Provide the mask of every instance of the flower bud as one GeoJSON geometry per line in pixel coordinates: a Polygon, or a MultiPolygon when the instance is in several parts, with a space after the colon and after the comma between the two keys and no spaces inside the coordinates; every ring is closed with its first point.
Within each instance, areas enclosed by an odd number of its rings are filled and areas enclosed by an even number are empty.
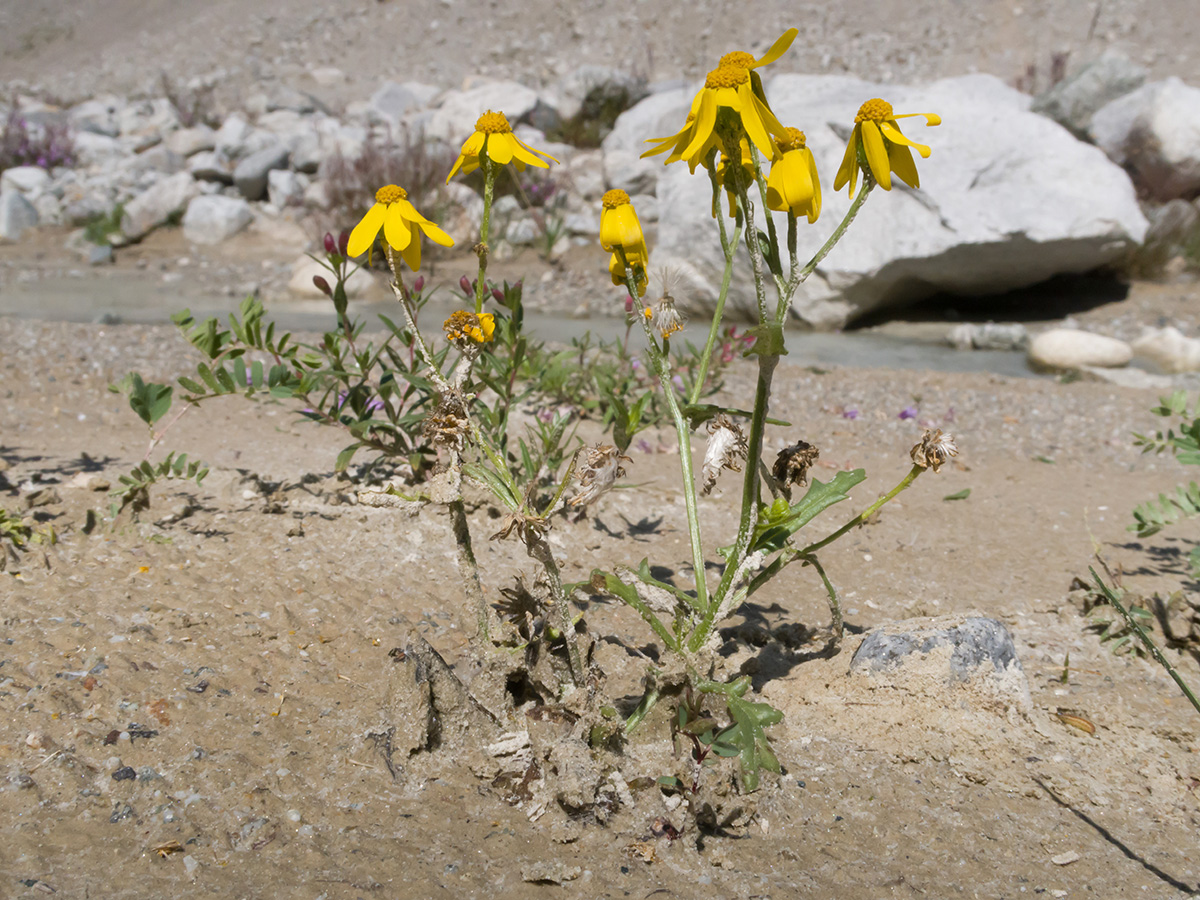
{"type": "Polygon", "coordinates": [[[327,231],[324,236],[323,242],[326,253],[332,254],[337,251],[337,244],[332,234],[327,231]]]}
{"type": "Polygon", "coordinates": [[[471,282],[465,275],[460,277],[460,288],[468,297],[473,296],[474,293],[471,282]]]}
{"type": "Polygon", "coordinates": [[[412,289],[413,293],[419,294],[422,290],[425,284],[424,276],[418,276],[416,280],[414,281],[412,289]]]}
{"type": "Polygon", "coordinates": [[[632,295],[627,295],[625,302],[625,312],[628,314],[632,314],[634,306],[634,300],[632,295]]]}
{"type": "Polygon", "coordinates": [[[350,230],[343,230],[340,234],[338,240],[338,251],[341,256],[346,257],[348,256],[348,247],[351,234],[350,230]]]}
{"type": "Polygon", "coordinates": [[[493,287],[492,292],[491,292],[494,299],[499,303],[503,304],[505,300],[505,296],[503,291],[499,288],[493,287]]]}
{"type": "Polygon", "coordinates": [[[313,277],[313,284],[324,294],[329,297],[332,297],[332,290],[328,282],[324,277],[318,275],[313,277]]]}

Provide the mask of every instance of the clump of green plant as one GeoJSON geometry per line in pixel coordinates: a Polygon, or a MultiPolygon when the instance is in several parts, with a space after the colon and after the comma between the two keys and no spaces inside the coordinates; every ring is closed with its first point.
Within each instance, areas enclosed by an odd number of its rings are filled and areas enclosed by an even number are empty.
{"type": "Polygon", "coordinates": [[[111,246],[113,242],[113,236],[121,234],[121,223],[124,213],[124,204],[118,203],[107,213],[99,213],[90,217],[84,224],[84,238],[87,242],[99,246],[111,246]]]}
{"type": "Polygon", "coordinates": [[[363,447],[411,460],[412,488],[360,491],[360,502],[384,507],[399,496],[445,510],[468,615],[472,621],[473,694],[492,699],[496,721],[528,702],[552,707],[598,752],[620,748],[663,700],[674,703],[674,732],[696,767],[679,785],[699,803],[701,774],[722,758],[735,759],[742,792],[758,789],[763,773],[780,771],[768,730],[783,714],[752,695],[750,680],[723,671],[719,625],[783,572],[810,569],[831,613],[828,649],[836,653],[843,629],[839,592],[821,562],[822,550],[868,520],[927,470],[937,471],[959,452],[952,435],[927,430],[910,451],[907,470],[891,490],[840,522],[812,533],[818,518],[867,478],[863,469],[839,472],[826,483],[808,477],[820,450],[768,413],[793,300],[799,287],[836,245],[877,186],[890,191],[893,177],[919,185],[911,148],[928,157],[930,150],[903,137],[891,106],[879,98],[862,104],[834,189],[847,185],[854,200],[821,249],[805,263],[798,256],[798,229],[817,222],[821,209],[820,178],[802,132],[779,124],[764,98],[756,69],[782,55],[798,32],[791,28],[760,60],[740,51],[726,55],[695,100],[696,112],[676,135],[654,139],[649,155],[664,152],[706,174],[726,270],[703,345],[679,350],[682,317],[668,283],[657,298],[647,299],[649,253],[636,212],[625,191],[604,195],[599,236],[631,325],[644,339],[635,355],[626,339],[615,352],[579,344],[553,355],[525,337],[520,285],[497,287],[487,280],[496,179],[506,166],[548,168],[553,159],[518,139],[501,111],[482,114],[449,172],[482,178],[483,211],[474,280],[462,279],[462,304],[436,329],[421,321],[425,280],[418,275],[425,240],[446,247],[453,241],[398,184],[385,184],[348,237],[325,250],[333,282],[318,283],[337,308],[338,327],[313,346],[276,338],[257,301],[248,300],[226,330],[213,320],[197,325],[186,312],[176,319],[204,358],[196,378],[178,379],[188,409],[218,395],[266,390],[304,405],[307,418],[349,431],[353,441],[337,459],[341,468],[363,447]],[[578,582],[564,580],[562,554],[548,539],[567,511],[592,516],[634,462],[625,452],[635,434],[651,422],[661,422],[676,444],[689,559],[676,570],[631,560],[609,562],[578,582]],[[606,693],[593,652],[596,639],[572,600],[577,593],[604,594],[636,611],[660,645],[637,707],[622,712],[606,693]],[[536,565],[535,575],[501,591],[506,600],[498,611],[487,602],[466,495],[488,493],[501,521],[489,540],[514,540],[536,565]],[[369,341],[347,313],[344,284],[350,259],[373,255],[379,236],[404,324],[389,321],[383,341],[369,341]],[[530,401],[548,396],[574,404],[609,423],[613,443],[574,447],[569,419],[555,412],[520,423],[530,401]],[[744,342],[723,323],[735,259],[744,253],[752,264],[755,323],[744,342]],[[726,472],[736,473],[737,529],[714,537],[699,507],[726,472]],[[741,351],[757,369],[752,395],[711,403],[720,371],[741,351]],[[771,428],[788,443],[773,459],[763,456],[771,428]],[[702,466],[694,465],[693,442],[705,442],[702,466]]]}
{"type": "MultiPolygon", "coordinates": [[[[1186,392],[1181,390],[1160,399],[1160,404],[1150,410],[1152,414],[1164,418],[1177,420],[1173,427],[1157,430],[1150,436],[1134,433],[1134,443],[1145,453],[1171,453],[1183,465],[1200,465],[1200,405],[1189,406],[1186,392]]],[[[1164,528],[1180,521],[1200,516],[1200,485],[1193,481],[1137,506],[1133,511],[1134,522],[1127,528],[1141,538],[1152,536],[1164,528]]],[[[1200,546],[1196,546],[1189,553],[1189,562],[1192,578],[1200,578],[1200,546]]]]}

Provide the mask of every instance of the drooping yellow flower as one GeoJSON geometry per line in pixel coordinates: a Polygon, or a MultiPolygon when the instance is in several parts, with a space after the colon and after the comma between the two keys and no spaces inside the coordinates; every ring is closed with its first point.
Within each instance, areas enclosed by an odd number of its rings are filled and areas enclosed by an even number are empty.
{"type": "Polygon", "coordinates": [[[925,113],[895,115],[891,104],[876,98],[863,103],[855,119],[855,126],[834,184],[835,192],[848,182],[850,196],[854,195],[859,169],[859,152],[860,146],[871,173],[884,190],[891,190],[891,176],[893,172],[912,188],[919,188],[919,176],[909,148],[915,148],[924,159],[931,155],[930,147],[911,141],[901,133],[897,118],[923,116],[930,127],[941,123],[940,115],[925,113]]]}
{"type": "Polygon", "coordinates": [[[478,344],[492,342],[495,328],[494,317],[489,313],[476,313],[464,310],[458,310],[446,319],[443,326],[449,340],[453,342],[461,342],[468,339],[478,344]]]}
{"type": "Polygon", "coordinates": [[[731,51],[720,58],[719,65],[734,65],[749,69],[753,69],[770,64],[782,56],[790,46],[798,34],[798,29],[792,28],[783,33],[762,57],[756,59],[752,54],[744,51],[731,51]]]}
{"type": "Polygon", "coordinates": [[[527,165],[545,168],[549,167],[547,160],[558,163],[557,159],[545,152],[529,146],[516,137],[503,113],[489,110],[476,121],[476,130],[463,144],[459,155],[446,179],[447,183],[459,171],[466,174],[480,167],[485,156],[495,163],[503,165],[513,162],[517,169],[523,171],[527,165]]]}
{"type": "Polygon", "coordinates": [[[788,127],[788,140],[779,140],[778,145],[782,155],[772,166],[767,181],[767,207],[773,210],[787,210],[794,217],[807,216],[809,223],[815,223],[821,211],[821,190],[814,156],[807,146],[805,134],[798,129],[788,127]]]}
{"type": "Polygon", "coordinates": [[[406,191],[397,185],[388,185],[376,191],[376,202],[352,231],[347,246],[347,256],[358,257],[371,248],[381,228],[388,244],[400,253],[406,264],[415,272],[419,267],[421,258],[420,232],[441,246],[452,246],[454,241],[446,232],[420,214],[408,199],[406,191]]]}
{"type": "Polygon", "coordinates": [[[737,113],[746,135],[766,158],[773,159],[778,153],[770,134],[785,137],[785,130],[767,104],[753,89],[750,69],[736,65],[722,65],[708,73],[704,88],[694,97],[688,121],[680,132],[670,137],[651,139],[659,145],[641,155],[645,157],[673,149],[667,163],[683,158],[694,171],[696,162],[702,161],[719,140],[714,130],[719,109],[728,108],[737,113]]]}
{"type": "Polygon", "coordinates": [[[626,267],[632,269],[637,275],[638,296],[643,296],[647,285],[646,269],[648,262],[648,253],[640,223],[627,192],[614,188],[603,195],[600,229],[600,241],[603,248],[613,254],[609,266],[610,275],[615,285],[625,285],[626,267]],[[624,265],[622,261],[618,248],[624,253],[624,265]]]}

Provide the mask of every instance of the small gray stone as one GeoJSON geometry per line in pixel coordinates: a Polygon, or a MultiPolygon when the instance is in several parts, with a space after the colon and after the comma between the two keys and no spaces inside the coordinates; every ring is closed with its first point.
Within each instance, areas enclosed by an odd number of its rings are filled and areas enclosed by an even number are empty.
{"type": "Polygon", "coordinates": [[[246,200],[218,195],[198,196],[190,202],[182,222],[185,237],[189,242],[207,245],[217,244],[242,231],[253,219],[253,214],[246,200]]]}
{"type": "Polygon", "coordinates": [[[1141,87],[1146,80],[1147,70],[1115,52],[1107,52],[1035,99],[1032,105],[1032,111],[1048,116],[1080,137],[1085,137],[1091,124],[1092,116],[1106,104],[1141,87]]]}
{"type": "Polygon", "coordinates": [[[182,214],[190,201],[198,192],[198,186],[189,172],[180,172],[164,179],[140,194],[126,205],[121,223],[121,231],[128,239],[137,240],[155,228],[182,214]]]}
{"type": "Polygon", "coordinates": [[[76,131],[115,137],[120,134],[120,126],[117,116],[118,101],[113,97],[106,100],[94,99],[86,101],[72,108],[68,114],[70,123],[76,131]]]}
{"type": "Polygon", "coordinates": [[[963,323],[955,326],[948,335],[948,342],[958,350],[1024,350],[1028,343],[1028,332],[1024,325],[1017,323],[1000,323],[988,322],[983,324],[963,323]]]}
{"type": "Polygon", "coordinates": [[[305,189],[309,182],[307,176],[285,169],[274,169],[268,173],[268,196],[271,204],[280,209],[290,205],[300,205],[303,201],[305,189]]]}
{"type": "Polygon", "coordinates": [[[17,190],[0,190],[0,241],[18,241],[27,229],[35,227],[38,223],[37,209],[17,190]]]}
{"type": "Polygon", "coordinates": [[[112,264],[114,261],[114,255],[112,246],[108,244],[102,244],[100,245],[91,245],[88,254],[88,264],[92,266],[98,266],[112,264]]]}
{"type": "Polygon", "coordinates": [[[234,167],[232,161],[215,151],[198,151],[188,159],[188,170],[198,180],[217,182],[223,184],[232,184],[234,167]]]}
{"type": "Polygon", "coordinates": [[[274,169],[282,169],[287,167],[289,152],[285,145],[279,144],[255,152],[238,163],[233,173],[233,183],[247,200],[260,200],[267,191],[269,172],[274,169]]]}
{"type": "Polygon", "coordinates": [[[27,166],[10,167],[0,172],[0,190],[14,190],[24,194],[36,194],[46,189],[50,181],[50,175],[46,170],[38,166],[27,166]]]}
{"type": "Polygon", "coordinates": [[[174,152],[185,158],[190,157],[201,151],[215,149],[215,131],[206,125],[199,125],[193,127],[180,129],[169,135],[166,141],[166,146],[174,152]]]}

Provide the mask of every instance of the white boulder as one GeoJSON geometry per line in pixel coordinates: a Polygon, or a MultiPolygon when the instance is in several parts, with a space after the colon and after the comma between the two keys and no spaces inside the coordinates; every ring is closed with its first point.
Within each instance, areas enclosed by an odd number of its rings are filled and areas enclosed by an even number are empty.
{"type": "Polygon", "coordinates": [[[1035,99],[1032,107],[1033,111],[1048,116],[1081,137],[1087,135],[1094,114],[1106,104],[1139,88],[1146,82],[1147,70],[1117,52],[1107,52],[1097,59],[1089,63],[1035,99]]]}
{"type": "Polygon", "coordinates": [[[31,202],[19,191],[6,188],[0,191],[0,241],[18,241],[26,230],[35,227],[38,223],[38,212],[31,202]]]}
{"type": "Polygon", "coordinates": [[[1118,339],[1070,328],[1053,328],[1035,336],[1028,346],[1028,360],[1035,369],[1059,371],[1078,369],[1086,367],[1111,368],[1126,366],[1132,360],[1133,352],[1129,344],[1118,339]]]}
{"type": "Polygon", "coordinates": [[[538,105],[538,93],[532,89],[511,80],[485,83],[465,91],[449,91],[444,95],[440,106],[429,117],[425,124],[424,133],[427,138],[445,141],[457,147],[470,136],[479,117],[487,111],[503,112],[511,126],[515,127],[519,121],[538,105]]]}
{"type": "Polygon", "coordinates": [[[1162,81],[1151,83],[1104,106],[1093,116],[1091,130],[1092,139],[1113,160],[1128,170],[1139,188],[1157,199],[1189,198],[1200,191],[1200,88],[1189,86],[1175,76],[1162,81]]]}
{"type": "Polygon", "coordinates": [[[237,234],[247,227],[254,218],[250,205],[243,199],[219,195],[196,196],[189,204],[182,220],[183,232],[186,240],[195,244],[211,245],[220,243],[237,234]]]}
{"type": "MultiPolygon", "coordinates": [[[[322,277],[333,288],[334,278],[328,270],[314,259],[308,256],[301,256],[293,264],[291,277],[288,284],[288,291],[297,297],[318,298],[327,296],[313,282],[314,277],[322,277]]],[[[373,275],[365,268],[358,268],[346,281],[345,288],[348,299],[362,299],[380,294],[380,287],[373,275]]]]}
{"type": "Polygon", "coordinates": [[[161,180],[153,186],[134,197],[125,207],[121,223],[121,232],[131,240],[138,240],[155,228],[166,223],[176,216],[182,215],[189,203],[199,192],[195,179],[187,172],[180,172],[161,180]]]}
{"type": "MultiPolygon", "coordinates": [[[[899,112],[932,112],[943,116],[942,126],[928,129],[920,118],[902,120],[909,137],[934,149],[930,160],[917,160],[922,188],[913,191],[896,179],[891,193],[876,189],[843,239],[797,292],[793,313],[816,327],[836,328],[873,309],[904,304],[940,292],[971,296],[996,293],[1032,285],[1058,274],[1086,272],[1117,260],[1142,239],[1147,226],[1128,176],[1097,149],[1078,140],[1054,122],[1029,112],[1029,98],[989,75],[973,75],[947,79],[924,86],[883,86],[840,76],[779,75],[768,84],[767,93],[781,122],[804,129],[817,161],[823,188],[823,209],[817,225],[799,224],[798,255],[805,262],[820,248],[850,206],[846,190],[834,195],[832,186],[857,109],[867,99],[884,95],[899,112]]],[[[660,168],[656,190],[660,203],[658,242],[652,249],[652,264],[679,268],[696,301],[703,306],[716,298],[723,268],[708,179],[700,169],[692,176],[683,162],[660,168]]],[[[740,254],[729,301],[736,307],[753,308],[753,283],[745,253],[740,254]]],[[[669,121],[644,129],[645,136],[663,136],[682,126],[688,107],[680,104],[669,121]]],[[[776,213],[778,234],[786,234],[786,218],[776,213]]],[[[642,103],[665,102],[657,94],[642,103]]]]}
{"type": "Polygon", "coordinates": [[[1139,357],[1149,360],[1164,372],[1173,374],[1200,371],[1200,340],[1187,337],[1175,327],[1168,326],[1161,328],[1148,328],[1132,344],[1133,352],[1139,357]]]}
{"type": "Polygon", "coordinates": [[[12,190],[29,195],[40,193],[46,189],[50,181],[50,175],[46,170],[38,166],[27,166],[10,167],[0,172],[0,190],[12,190]]]}

